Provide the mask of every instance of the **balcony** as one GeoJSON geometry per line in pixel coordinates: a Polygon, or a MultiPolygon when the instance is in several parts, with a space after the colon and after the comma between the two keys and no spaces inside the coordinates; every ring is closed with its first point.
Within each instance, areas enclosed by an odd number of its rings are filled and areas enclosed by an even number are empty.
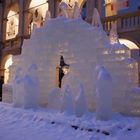
{"type": "Polygon", "coordinates": [[[118,33],[126,32],[137,31],[139,30],[140,32],[140,10],[133,12],[120,15],[117,15],[108,17],[102,18],[103,27],[106,32],[108,33],[109,32],[111,28],[111,24],[112,22],[116,22],[117,24],[117,29],[118,33]]]}

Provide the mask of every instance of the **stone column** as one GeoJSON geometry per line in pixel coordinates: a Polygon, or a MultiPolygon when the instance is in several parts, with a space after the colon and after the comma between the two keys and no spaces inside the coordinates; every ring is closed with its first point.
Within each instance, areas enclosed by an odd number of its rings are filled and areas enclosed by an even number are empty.
{"type": "Polygon", "coordinates": [[[98,0],[96,1],[97,3],[96,8],[97,8],[100,15],[101,15],[101,8],[102,0],[98,0]]]}
{"type": "Polygon", "coordinates": [[[19,37],[23,36],[24,32],[24,0],[20,0],[19,3],[20,7],[19,5],[20,8],[19,13],[19,29],[18,36],[21,36],[19,37]]]}
{"type": "Polygon", "coordinates": [[[0,47],[2,47],[1,44],[3,37],[3,14],[4,16],[3,9],[3,5],[4,4],[0,3],[0,47]]]}
{"type": "Polygon", "coordinates": [[[51,14],[51,17],[55,17],[55,1],[53,0],[49,0],[49,10],[51,14]]]}

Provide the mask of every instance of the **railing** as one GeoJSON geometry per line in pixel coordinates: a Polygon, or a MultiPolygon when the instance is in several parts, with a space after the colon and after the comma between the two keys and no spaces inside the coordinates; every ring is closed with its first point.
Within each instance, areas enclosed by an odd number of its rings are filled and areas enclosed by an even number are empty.
{"type": "Polygon", "coordinates": [[[138,11],[125,14],[112,16],[108,17],[102,18],[103,27],[106,32],[109,32],[111,28],[111,24],[114,22],[118,23],[117,24],[117,29],[118,33],[122,32],[126,32],[131,31],[140,30],[140,10],[138,10],[138,11]]]}

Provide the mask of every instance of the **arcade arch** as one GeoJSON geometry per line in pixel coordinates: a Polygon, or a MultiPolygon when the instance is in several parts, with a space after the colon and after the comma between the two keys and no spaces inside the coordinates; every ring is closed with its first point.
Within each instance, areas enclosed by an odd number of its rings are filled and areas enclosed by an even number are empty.
{"type": "Polygon", "coordinates": [[[7,14],[6,21],[6,40],[8,40],[16,37],[18,33],[19,29],[19,7],[17,3],[14,4],[9,7],[9,10],[7,14]]]}
{"type": "Polygon", "coordinates": [[[46,11],[48,11],[49,7],[49,5],[47,1],[45,0],[28,0],[26,3],[24,11],[25,11],[25,18],[26,22],[24,22],[24,27],[25,25],[24,31],[24,35],[27,36],[31,34],[33,27],[34,26],[38,27],[38,28],[42,26],[45,20],[46,15],[46,11]]]}
{"type": "Polygon", "coordinates": [[[12,67],[13,60],[12,59],[12,55],[10,54],[6,56],[5,57],[3,60],[3,64],[2,62],[3,66],[2,66],[4,69],[4,84],[7,84],[9,80],[9,69],[11,65],[12,67]]]}

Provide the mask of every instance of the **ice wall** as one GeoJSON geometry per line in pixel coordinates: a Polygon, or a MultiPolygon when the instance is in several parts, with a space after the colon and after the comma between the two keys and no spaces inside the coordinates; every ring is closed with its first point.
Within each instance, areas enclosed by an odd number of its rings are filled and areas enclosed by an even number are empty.
{"type": "Polygon", "coordinates": [[[95,98],[94,98],[96,86],[96,81],[95,79],[96,75],[94,71],[97,65],[103,65],[108,68],[114,80],[115,85],[117,85],[114,94],[117,96],[127,92],[130,86],[129,78],[131,81],[131,85],[135,84],[136,82],[132,77],[132,70],[123,60],[129,56],[128,51],[125,46],[110,53],[110,45],[109,40],[105,32],[100,28],[92,26],[81,19],[67,19],[63,17],[56,17],[58,18],[48,20],[41,29],[34,29],[30,40],[25,40],[22,47],[22,54],[19,56],[14,56],[13,61],[13,65],[11,69],[11,84],[17,68],[21,68],[24,76],[28,72],[28,67],[32,64],[36,64],[38,68],[37,73],[38,78],[40,87],[39,96],[39,100],[40,104],[47,105],[48,99],[48,95],[56,85],[57,77],[56,67],[58,67],[60,62],[60,56],[64,57],[66,63],[70,65],[70,72],[64,76],[62,83],[62,88],[64,88],[67,84],[71,90],[74,98],[78,95],[79,91],[79,85],[84,85],[85,97],[88,104],[88,110],[95,110],[95,98]]]}

